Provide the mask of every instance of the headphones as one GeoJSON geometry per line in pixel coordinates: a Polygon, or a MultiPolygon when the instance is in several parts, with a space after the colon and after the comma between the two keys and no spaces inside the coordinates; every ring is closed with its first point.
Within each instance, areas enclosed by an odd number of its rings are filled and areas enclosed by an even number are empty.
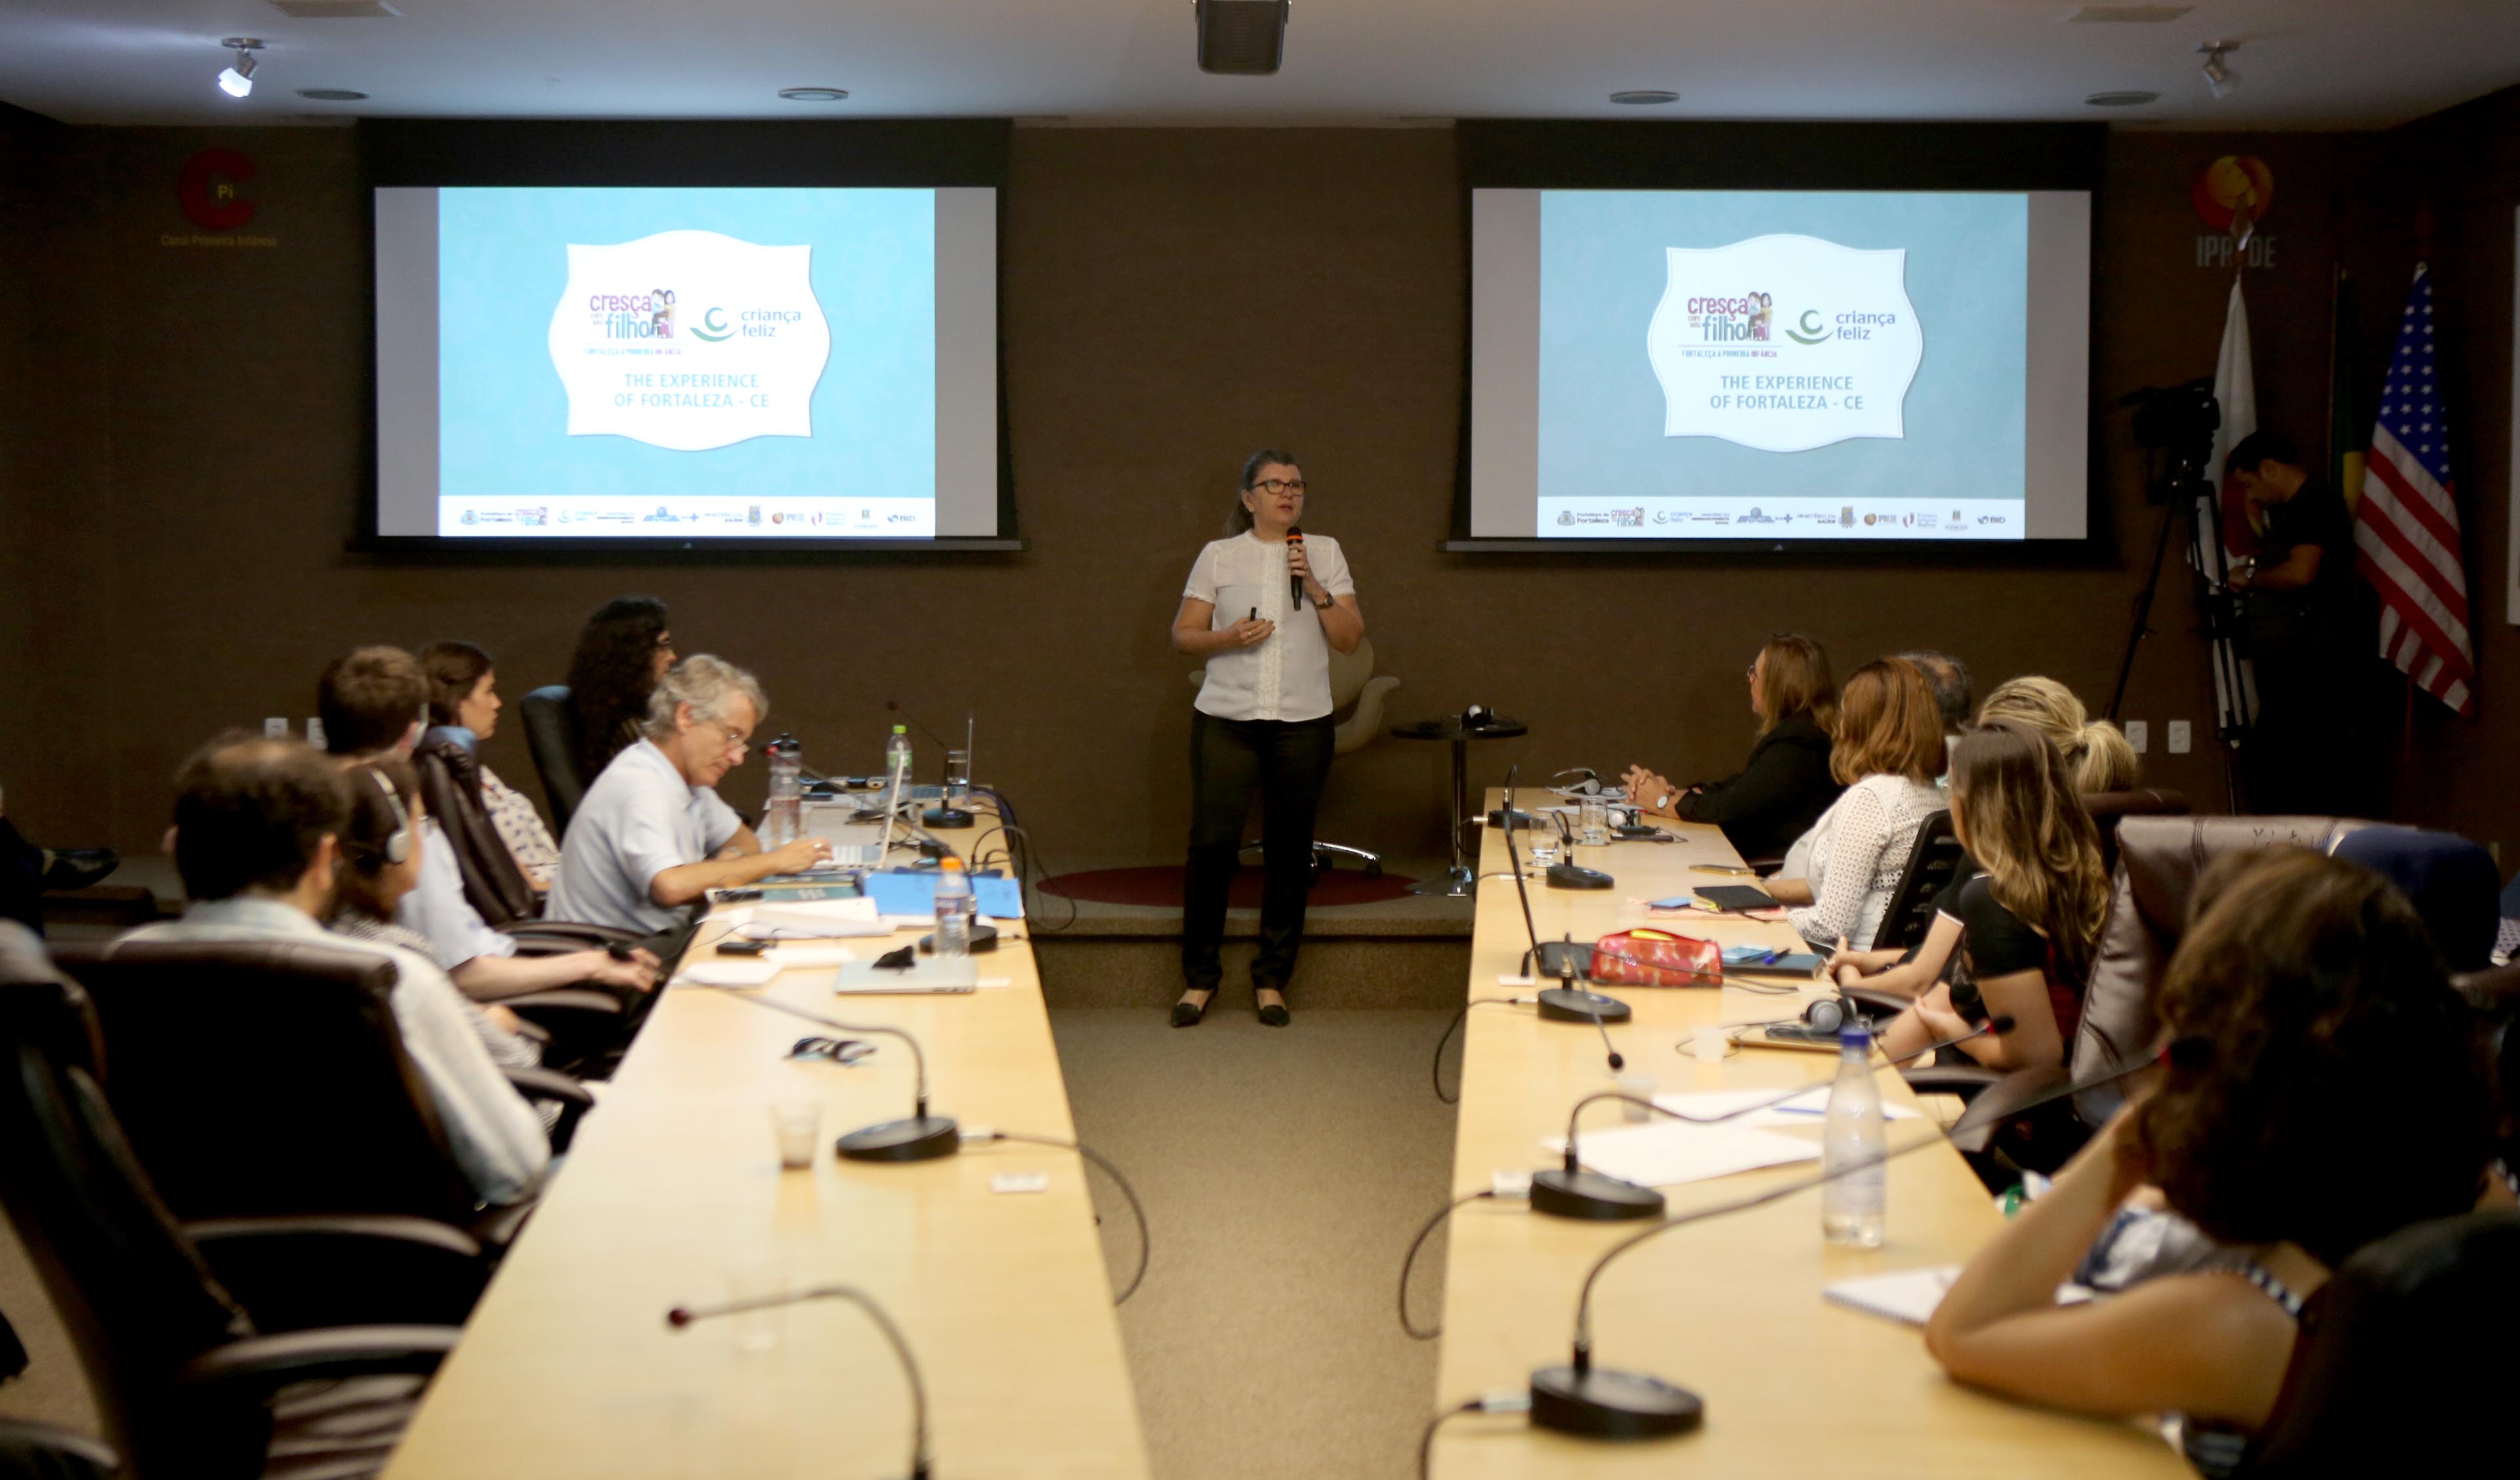
{"type": "Polygon", "coordinates": [[[1561,771],[1552,776],[1552,783],[1560,778],[1575,777],[1580,779],[1566,784],[1558,789],[1584,796],[1596,796],[1603,794],[1605,787],[1597,771],[1588,767],[1577,767],[1561,771]]]}
{"type": "Polygon", "coordinates": [[[385,866],[401,865],[412,856],[414,837],[408,812],[392,782],[381,771],[369,769],[363,773],[375,783],[392,814],[394,826],[376,852],[385,866]]]}
{"type": "Polygon", "coordinates": [[[1494,713],[1487,705],[1473,703],[1465,707],[1461,716],[1461,723],[1463,729],[1483,728],[1494,720],[1494,713]]]}

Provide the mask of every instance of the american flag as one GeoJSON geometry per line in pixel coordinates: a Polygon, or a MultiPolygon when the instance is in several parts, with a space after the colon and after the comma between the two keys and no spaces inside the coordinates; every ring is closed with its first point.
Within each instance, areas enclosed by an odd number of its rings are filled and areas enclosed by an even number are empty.
{"type": "Polygon", "coordinates": [[[2427,267],[2418,265],[2373,429],[2367,476],[2355,520],[2359,567],[2380,594],[2379,651],[2422,689],[2463,715],[2473,714],[2473,665],[2466,583],[2441,392],[2437,389],[2433,292],[2427,267]]]}

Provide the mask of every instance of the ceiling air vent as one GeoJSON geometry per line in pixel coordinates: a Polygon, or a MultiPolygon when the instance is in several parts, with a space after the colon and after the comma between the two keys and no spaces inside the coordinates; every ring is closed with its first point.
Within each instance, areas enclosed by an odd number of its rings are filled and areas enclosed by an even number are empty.
{"type": "Polygon", "coordinates": [[[1197,33],[1197,64],[1202,71],[1226,74],[1263,75],[1276,73],[1282,65],[1284,30],[1289,17],[1289,0],[1193,0],[1197,33]]]}
{"type": "Polygon", "coordinates": [[[2064,19],[2070,23],[2125,23],[2157,24],[2176,21],[2189,14],[2194,7],[2183,5],[2137,4],[2096,4],[2079,6],[2064,19]]]}
{"type": "Polygon", "coordinates": [[[382,0],[269,0],[276,10],[292,19],[307,20],[387,19],[401,17],[401,11],[382,0]]]}

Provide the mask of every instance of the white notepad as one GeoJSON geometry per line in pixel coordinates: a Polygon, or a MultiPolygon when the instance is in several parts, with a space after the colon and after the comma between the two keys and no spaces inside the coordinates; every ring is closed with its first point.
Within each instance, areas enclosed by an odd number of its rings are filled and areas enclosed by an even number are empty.
{"type": "Polygon", "coordinates": [[[705,986],[727,988],[748,988],[766,985],[779,974],[781,967],[772,962],[732,957],[721,957],[691,963],[684,967],[679,979],[705,986]]]}
{"type": "Polygon", "coordinates": [[[1962,1268],[1955,1264],[1838,1281],[1823,1287],[1822,1296],[1833,1304],[1919,1327],[1929,1320],[1962,1268]]]}
{"type": "MultiPolygon", "coordinates": [[[[1664,1121],[1658,1124],[1633,1125],[1580,1133],[1578,1144],[1581,1164],[1600,1174],[1646,1187],[1665,1187],[1723,1177],[1745,1171],[1819,1158],[1822,1150],[1818,1143],[1763,1130],[1728,1125],[1698,1126],[1664,1121]]],[[[1552,1152],[1562,1157],[1566,1145],[1563,1137],[1543,1142],[1552,1152]]]]}
{"type": "MultiPolygon", "coordinates": [[[[1778,1091],[1772,1089],[1699,1092],[1654,1096],[1654,1102],[1663,1108],[1701,1119],[1729,1113],[1773,1098],[1778,1091]]],[[[1727,1124],[1750,1127],[1769,1127],[1822,1124],[1831,1086],[1824,1083],[1780,1103],[1745,1114],[1727,1124]]],[[[1885,1100],[1882,1107],[1886,1121],[1922,1118],[1918,1109],[1885,1100]]]]}
{"type": "Polygon", "coordinates": [[[851,963],[838,966],[832,990],[838,994],[965,993],[975,991],[979,979],[971,958],[914,957],[914,964],[906,969],[880,967],[871,962],[851,963]]]}

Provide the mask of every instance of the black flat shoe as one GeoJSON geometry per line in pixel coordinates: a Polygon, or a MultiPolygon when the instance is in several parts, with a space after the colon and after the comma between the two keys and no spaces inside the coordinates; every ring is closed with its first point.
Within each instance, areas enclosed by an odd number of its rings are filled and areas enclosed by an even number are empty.
{"type": "Polygon", "coordinates": [[[1194,1004],[1189,999],[1199,989],[1190,989],[1173,1007],[1170,1019],[1171,1027],[1178,1028],[1196,1026],[1202,1021],[1206,1009],[1214,1000],[1214,989],[1205,989],[1206,1001],[1194,1004]]]}
{"type": "Polygon", "coordinates": [[[1256,1002],[1257,990],[1281,990],[1277,989],[1255,989],[1255,1004],[1257,1019],[1265,1026],[1282,1027],[1288,1025],[1291,1019],[1288,1009],[1282,1003],[1260,1005],[1256,1002]]]}

